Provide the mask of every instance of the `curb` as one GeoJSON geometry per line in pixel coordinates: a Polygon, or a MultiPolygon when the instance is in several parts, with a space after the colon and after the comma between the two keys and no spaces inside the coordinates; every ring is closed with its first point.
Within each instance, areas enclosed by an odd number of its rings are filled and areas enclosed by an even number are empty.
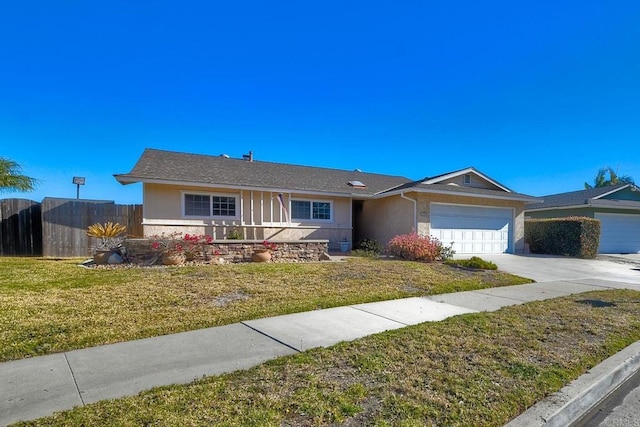
{"type": "Polygon", "coordinates": [[[592,408],[601,402],[634,374],[640,367],[640,341],[637,341],[604,361],[557,392],[542,400],[508,423],[505,427],[524,427],[553,426],[564,427],[570,425],[578,420],[592,408]]]}

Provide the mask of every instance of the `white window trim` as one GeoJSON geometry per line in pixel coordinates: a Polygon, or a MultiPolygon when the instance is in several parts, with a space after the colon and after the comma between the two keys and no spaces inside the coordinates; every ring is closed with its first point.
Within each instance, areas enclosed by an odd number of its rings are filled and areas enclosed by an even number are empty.
{"type": "Polygon", "coordinates": [[[289,200],[289,205],[288,209],[290,214],[290,221],[296,223],[334,223],[334,202],[331,200],[307,199],[301,198],[295,198],[291,197],[289,200]],[[311,203],[311,215],[313,212],[313,203],[328,203],[330,207],[330,219],[307,219],[293,218],[292,203],[293,201],[302,202],[307,202],[311,203]]]}
{"type": "Polygon", "coordinates": [[[215,193],[181,190],[181,213],[182,219],[209,219],[232,220],[239,220],[241,216],[240,209],[241,211],[240,200],[240,194],[230,193],[215,193]],[[186,195],[202,195],[210,197],[210,208],[212,212],[213,202],[212,197],[216,196],[223,197],[232,197],[235,199],[236,209],[236,216],[215,216],[211,214],[207,216],[187,215],[185,211],[186,207],[185,198],[186,195]]]}

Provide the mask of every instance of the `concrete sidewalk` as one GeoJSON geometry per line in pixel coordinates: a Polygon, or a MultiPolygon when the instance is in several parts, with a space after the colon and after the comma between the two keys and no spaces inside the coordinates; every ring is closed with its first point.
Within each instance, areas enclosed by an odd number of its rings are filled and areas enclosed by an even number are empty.
{"type": "Polygon", "coordinates": [[[422,298],[411,298],[328,309],[255,320],[224,326],[67,352],[46,356],[0,363],[0,425],[42,417],[63,410],[101,400],[135,394],[150,387],[180,383],[187,383],[199,378],[252,367],[270,359],[292,354],[315,347],[327,346],[381,332],[429,321],[438,321],[456,315],[481,311],[493,311],[507,306],[595,290],[626,288],[638,289],[634,284],[596,279],[580,279],[530,284],[440,295],[422,298]]]}

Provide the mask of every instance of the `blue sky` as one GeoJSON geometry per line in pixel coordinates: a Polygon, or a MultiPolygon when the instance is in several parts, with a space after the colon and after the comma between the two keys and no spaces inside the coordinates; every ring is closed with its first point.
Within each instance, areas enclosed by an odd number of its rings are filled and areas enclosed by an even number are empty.
{"type": "Polygon", "coordinates": [[[515,191],[536,196],[582,189],[585,181],[592,182],[598,169],[609,165],[640,181],[640,1],[393,1],[256,2],[180,1],[38,2],[5,2],[0,10],[0,155],[21,163],[24,173],[42,181],[33,193],[1,193],[0,197],[20,197],[39,201],[46,197],[76,197],[72,176],[87,177],[80,197],[140,204],[143,194],[140,184],[121,186],[112,174],[129,172],[145,147],[237,157],[252,150],[257,160],[383,173],[416,179],[473,166],[515,191]]]}

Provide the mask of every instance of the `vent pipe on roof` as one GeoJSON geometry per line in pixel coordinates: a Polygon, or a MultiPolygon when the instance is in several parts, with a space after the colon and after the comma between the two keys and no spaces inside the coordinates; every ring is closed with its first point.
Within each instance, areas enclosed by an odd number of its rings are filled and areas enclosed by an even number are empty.
{"type": "Polygon", "coordinates": [[[243,159],[252,162],[253,160],[253,152],[251,151],[249,151],[249,154],[247,154],[243,155],[243,159]]]}

